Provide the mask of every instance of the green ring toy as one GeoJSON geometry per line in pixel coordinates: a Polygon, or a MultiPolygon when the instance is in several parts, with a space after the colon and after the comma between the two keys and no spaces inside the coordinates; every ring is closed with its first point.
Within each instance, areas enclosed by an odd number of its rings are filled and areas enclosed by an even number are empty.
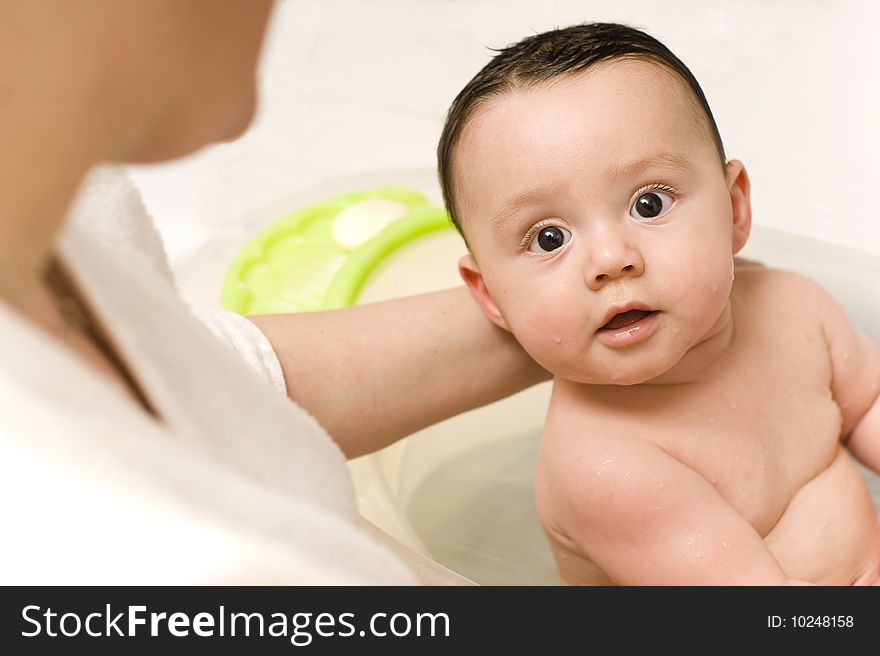
{"type": "Polygon", "coordinates": [[[365,282],[378,265],[393,252],[408,242],[432,232],[452,228],[448,213],[442,208],[431,206],[413,208],[411,213],[389,224],[378,234],[351,253],[331,283],[323,307],[327,309],[346,307],[355,303],[365,282]]]}
{"type": "Polygon", "coordinates": [[[221,299],[221,307],[242,314],[258,314],[307,311],[345,307],[354,304],[363,286],[375,268],[394,251],[408,242],[435,231],[450,229],[452,225],[445,210],[429,203],[420,192],[400,187],[382,187],[338,196],[292,212],[259,233],[238,253],[225,278],[221,299]],[[368,207],[379,212],[378,223],[385,225],[377,232],[363,212],[368,207]]]}

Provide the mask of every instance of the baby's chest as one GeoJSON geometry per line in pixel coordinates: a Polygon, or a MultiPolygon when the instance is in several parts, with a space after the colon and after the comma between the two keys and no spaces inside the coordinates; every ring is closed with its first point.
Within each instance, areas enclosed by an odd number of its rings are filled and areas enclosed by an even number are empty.
{"type": "Polygon", "coordinates": [[[705,477],[725,499],[758,529],[769,529],[797,491],[830,464],[839,447],[841,422],[840,410],[831,396],[827,361],[807,350],[801,350],[801,357],[781,349],[748,366],[737,367],[736,375],[722,378],[692,394],[690,401],[680,401],[687,409],[661,423],[662,429],[653,432],[651,439],[673,456],[705,477]]]}

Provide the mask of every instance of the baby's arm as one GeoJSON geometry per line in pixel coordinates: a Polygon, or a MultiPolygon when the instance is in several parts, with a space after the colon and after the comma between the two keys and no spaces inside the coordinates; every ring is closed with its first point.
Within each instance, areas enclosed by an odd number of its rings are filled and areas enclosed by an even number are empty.
{"type": "Polygon", "coordinates": [[[752,525],[730,506],[705,478],[651,442],[615,436],[608,439],[577,440],[579,452],[553,463],[555,519],[567,534],[612,580],[625,585],[777,585],[801,583],[789,579],[752,525]]]}
{"type": "Polygon", "coordinates": [[[817,305],[829,350],[832,370],[831,387],[832,396],[840,407],[843,419],[842,436],[851,453],[861,462],[875,472],[880,473],[880,349],[865,336],[853,328],[842,309],[830,295],[813,282],[818,291],[817,295],[820,301],[817,305]]]}

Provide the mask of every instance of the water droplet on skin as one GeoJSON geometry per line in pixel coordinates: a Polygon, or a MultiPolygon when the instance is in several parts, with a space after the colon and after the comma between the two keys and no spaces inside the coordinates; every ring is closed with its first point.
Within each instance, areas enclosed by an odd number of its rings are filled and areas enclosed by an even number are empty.
{"type": "Polygon", "coordinates": [[[717,484],[717,478],[713,478],[712,477],[711,482],[713,485],[717,484]]]}
{"type": "Polygon", "coordinates": [[[555,335],[553,336],[553,340],[556,344],[560,344],[562,340],[561,336],[557,335],[555,335]]]}
{"type": "Polygon", "coordinates": [[[730,549],[730,545],[725,541],[723,541],[722,540],[721,545],[724,549],[730,549]]]}

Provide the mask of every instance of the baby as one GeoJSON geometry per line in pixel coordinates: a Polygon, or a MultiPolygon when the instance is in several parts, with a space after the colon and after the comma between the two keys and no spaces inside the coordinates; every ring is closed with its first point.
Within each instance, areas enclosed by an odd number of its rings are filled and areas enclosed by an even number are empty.
{"type": "Polygon", "coordinates": [[[873,584],[880,578],[880,529],[867,489],[851,457],[880,471],[880,350],[852,328],[841,309],[823,289],[800,275],[746,264],[733,258],[747,240],[751,223],[749,179],[741,161],[727,159],[711,112],[695,77],[664,45],[640,31],[616,24],[590,24],[534,35],[500,52],[460,93],[450,110],[438,150],[440,175],[447,206],[470,249],[458,268],[488,319],[514,335],[537,362],[554,374],[553,391],[539,450],[536,478],[536,505],[564,582],[574,584],[682,585],[873,584]]]}

